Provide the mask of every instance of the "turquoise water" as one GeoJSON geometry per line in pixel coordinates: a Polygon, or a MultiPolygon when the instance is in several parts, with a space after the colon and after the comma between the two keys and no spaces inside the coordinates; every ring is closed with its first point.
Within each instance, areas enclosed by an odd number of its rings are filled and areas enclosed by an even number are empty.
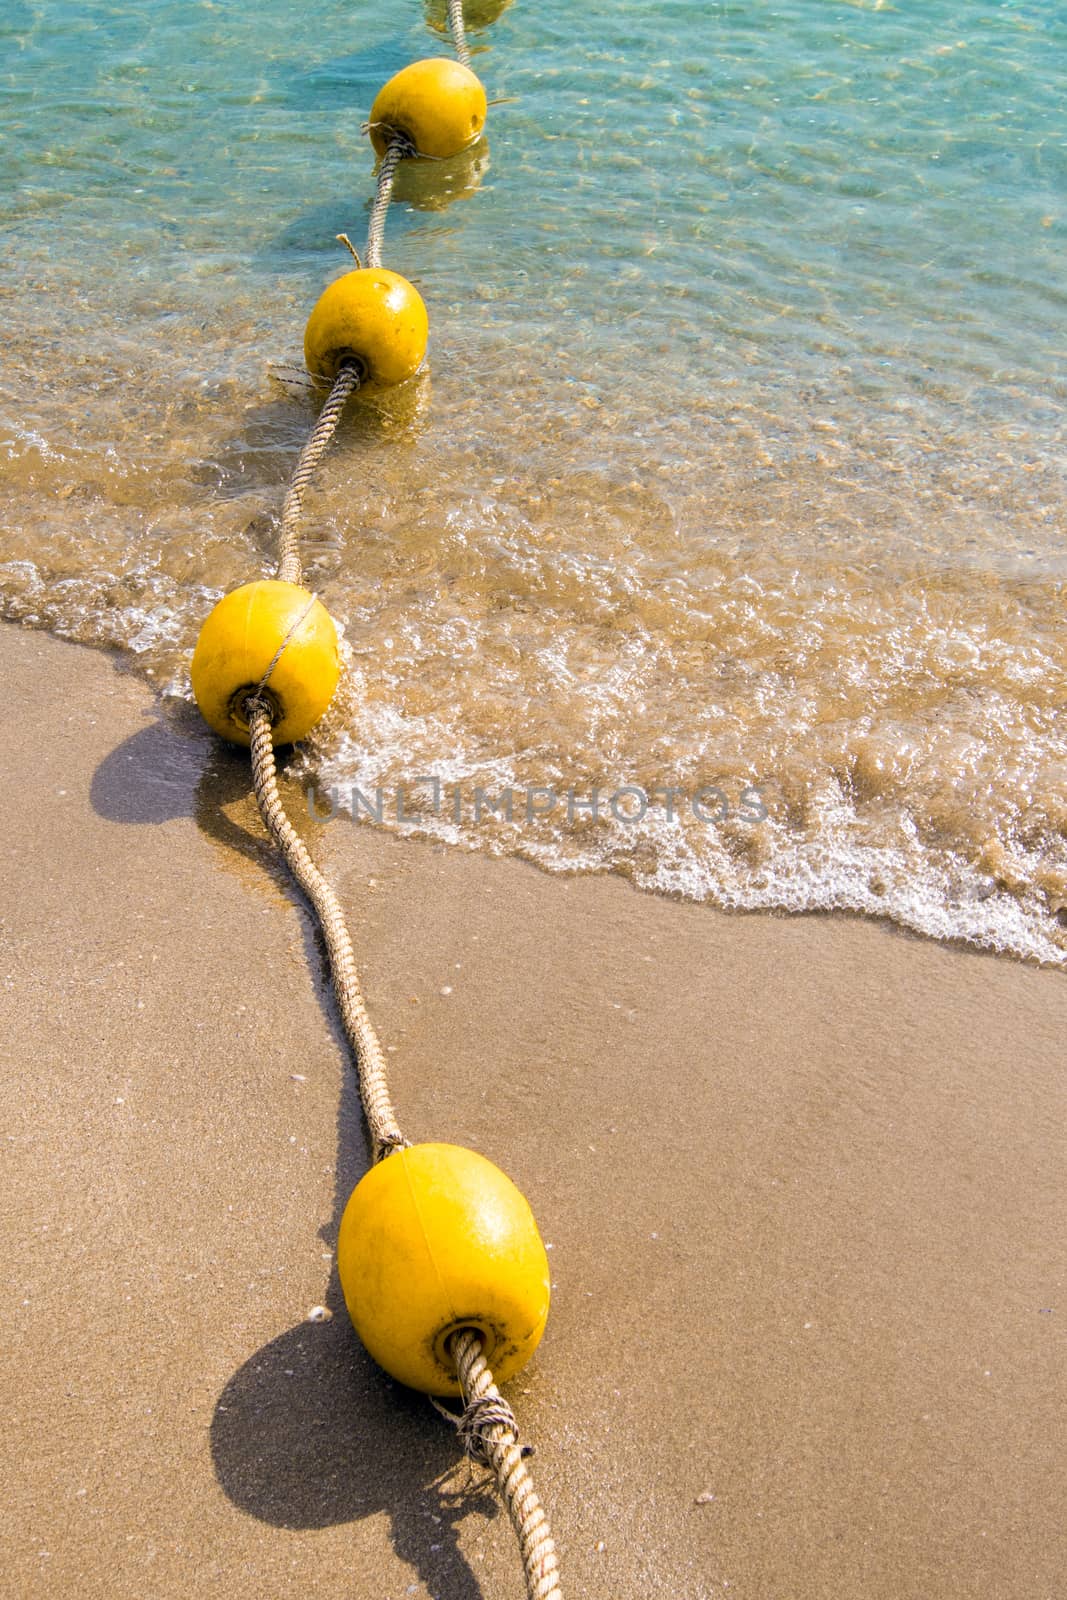
{"type": "MultiPolygon", "coordinates": [[[[457,784],[601,786],[761,787],[768,819],[670,817],[654,805],[640,823],[555,813],[534,825],[423,814],[422,828],[558,866],[625,871],[642,885],[737,906],[850,907],[1045,960],[1062,960],[1067,928],[1067,738],[1064,734],[1064,475],[1067,6],[941,0],[649,5],[516,0],[471,41],[492,105],[484,145],[460,161],[401,174],[384,259],[419,284],[432,318],[430,371],[397,397],[358,405],[309,509],[309,575],[347,631],[352,688],[307,760],[321,783],[394,786],[415,771],[457,784]]],[[[346,266],[333,235],[365,233],[374,169],[361,127],[379,85],[409,59],[448,50],[429,5],[68,4],[7,2],[0,19],[6,170],[0,298],[5,613],[82,640],[121,645],[169,695],[187,694],[186,658],[205,608],[220,591],[269,565],[281,488],[313,414],[306,392],[269,369],[299,361],[303,323],[319,289],[346,266]]]]}

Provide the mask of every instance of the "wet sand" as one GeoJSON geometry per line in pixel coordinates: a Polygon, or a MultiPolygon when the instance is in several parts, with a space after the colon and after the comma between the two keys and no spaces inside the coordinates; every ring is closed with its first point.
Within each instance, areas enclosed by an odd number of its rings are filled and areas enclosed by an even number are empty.
{"type": "MultiPolygon", "coordinates": [[[[637,894],[617,879],[564,878],[350,826],[301,823],[344,897],[407,1134],[475,1144],[524,1187],[553,1251],[555,1305],[537,1363],[509,1388],[557,1534],[569,1596],[872,1600],[1053,1597],[1067,1568],[1063,1426],[1066,985],[1063,976],[842,918],[735,917],[637,894]]],[[[106,657],[8,626],[0,631],[5,717],[3,888],[3,1566],[13,1596],[300,1596],[519,1600],[522,1580],[511,1533],[429,1406],[380,1375],[348,1331],[330,1263],[338,1210],[367,1160],[351,1079],[337,1038],[316,937],[260,833],[242,757],[222,752],[190,718],[162,719],[147,690],[106,657]]]]}

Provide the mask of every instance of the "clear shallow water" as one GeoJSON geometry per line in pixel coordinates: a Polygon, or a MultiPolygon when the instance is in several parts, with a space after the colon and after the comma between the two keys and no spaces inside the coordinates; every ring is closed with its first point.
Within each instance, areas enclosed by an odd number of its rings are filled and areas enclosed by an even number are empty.
{"type": "MultiPolygon", "coordinates": [[[[347,630],[352,686],[307,760],[322,789],[386,791],[424,772],[461,787],[460,814],[430,812],[425,785],[406,801],[421,827],[558,866],[626,871],[643,885],[737,906],[848,907],[890,915],[919,930],[1062,962],[1067,941],[1064,583],[1067,159],[1060,123],[1067,68],[1067,6],[951,0],[698,4],[515,2],[474,43],[493,106],[486,147],[460,163],[406,174],[387,226],[386,262],[416,280],[431,310],[431,368],[403,394],[357,405],[309,506],[309,577],[347,630]],[[658,799],[639,822],[566,811],[565,793],[721,787],[729,817],[658,799]],[[516,818],[472,817],[476,786],[517,789],[516,818]],[[554,788],[561,803],[527,823],[521,802],[527,785],[554,788]],[[741,814],[743,786],[759,786],[767,818],[741,814]]],[[[268,369],[299,358],[303,324],[320,286],[346,266],[333,234],[364,234],[373,168],[360,127],[379,84],[407,60],[441,49],[422,6],[289,5],[8,3],[0,20],[0,84],[9,186],[0,198],[3,506],[0,584],[6,613],[85,641],[122,645],[168,693],[187,693],[186,664],[199,621],[216,594],[269,565],[282,486],[313,415],[307,398],[268,369]]]]}

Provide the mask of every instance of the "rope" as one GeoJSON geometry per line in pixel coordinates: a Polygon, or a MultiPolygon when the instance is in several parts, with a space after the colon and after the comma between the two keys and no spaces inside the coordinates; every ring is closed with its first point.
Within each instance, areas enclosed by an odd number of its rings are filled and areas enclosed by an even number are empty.
{"type": "Polygon", "coordinates": [[[261,678],[253,695],[246,698],[246,704],[257,697],[266,687],[283,653],[300,629],[316,603],[317,597],[312,594],[289,628],[275,652],[261,678]]]}
{"type": "Polygon", "coordinates": [[[302,450],[286,491],[280,526],[280,553],[276,576],[282,581],[298,584],[302,582],[302,569],[298,545],[298,525],[303,507],[303,496],[309,480],[331,441],[348,398],[358,387],[362,379],[361,371],[353,361],[343,362],[313,430],[302,450]]]}
{"type": "Polygon", "coordinates": [[[380,269],[385,220],[392,193],[396,172],[401,160],[414,153],[408,140],[401,135],[394,133],[379,167],[375,197],[372,207],[369,225],[366,255],[368,267],[380,269]]]}
{"type": "Polygon", "coordinates": [[[357,1062],[360,1093],[376,1161],[408,1143],[400,1131],[389,1094],[384,1054],[365,1005],[358,978],[353,948],[344,917],[334,891],[319,871],[287,815],[278,794],[270,712],[264,700],[251,699],[246,705],[251,737],[252,770],[256,798],[265,826],[318,917],[326,941],[331,975],[344,1030],[357,1062]]]}
{"type": "MultiPolygon", "coordinates": [[[[484,1465],[490,1464],[484,1431],[491,1425],[498,1423],[517,1431],[516,1420],[508,1402],[499,1396],[486,1395],[474,1400],[458,1416],[432,1396],[428,1396],[435,1410],[454,1427],[462,1442],[467,1455],[484,1465]]],[[[525,1445],[521,1451],[524,1458],[533,1453],[533,1445],[525,1445]]]]}
{"type": "Polygon", "coordinates": [[[448,0],[448,21],[453,40],[457,58],[461,65],[470,68],[471,51],[466,40],[463,7],[463,0],[448,0]]]}
{"type": "MultiPolygon", "coordinates": [[[[394,131],[378,171],[376,189],[369,225],[366,255],[368,268],[380,268],[385,219],[391,197],[396,172],[401,160],[418,153],[404,135],[394,131]]],[[[447,0],[449,27],[452,35],[457,58],[461,65],[470,68],[471,52],[466,39],[463,9],[463,0],[447,0]]]]}
{"type": "Polygon", "coordinates": [[[484,1356],[481,1337],[472,1330],[462,1330],[451,1341],[451,1353],[457,1365],[465,1406],[463,1418],[453,1419],[473,1454],[491,1466],[518,1540],[524,1567],[528,1600],[561,1600],[558,1559],[548,1519],[535,1490],[525,1459],[528,1451],[518,1445],[518,1428],[510,1407],[500,1394],[484,1356]]]}
{"type": "MultiPolygon", "coordinates": [[[[351,940],[339,902],[287,816],[278,793],[270,710],[265,700],[252,698],[245,704],[249,720],[254,791],[264,824],[317,916],[326,941],[332,979],[345,1033],[355,1058],[361,1098],[376,1161],[408,1143],[400,1131],[388,1089],[385,1058],[362,996],[351,940]]],[[[437,1405],[458,1431],[468,1453],[491,1467],[518,1540],[524,1568],[528,1600],[562,1600],[558,1559],[548,1519],[534,1487],[526,1461],[531,1448],[518,1445],[518,1427],[510,1406],[501,1395],[485,1358],[480,1336],[471,1329],[458,1332],[451,1345],[464,1399],[464,1412],[459,1418],[437,1405]]]]}
{"type": "MultiPolygon", "coordinates": [[[[345,1035],[355,1059],[361,1099],[376,1162],[409,1142],[401,1134],[389,1093],[385,1057],[362,996],[353,948],[340,903],[287,816],[279,795],[267,685],[275,666],[306,615],[307,608],[281,643],[259,684],[244,703],[249,722],[254,790],[264,825],[316,915],[326,942],[331,976],[345,1035]]],[[[491,1467],[517,1537],[523,1561],[528,1600],[561,1600],[558,1559],[547,1517],[535,1490],[525,1461],[532,1448],[520,1446],[514,1413],[498,1391],[477,1332],[463,1329],[451,1342],[465,1406],[460,1417],[433,1402],[458,1431],[468,1454],[491,1467]]],[[[306,487],[335,433],[348,398],[358,388],[364,374],[354,360],[343,361],[315,426],[301,452],[287,488],[281,517],[278,579],[298,585],[302,579],[298,529],[306,487]]],[[[367,266],[380,269],[386,215],[399,162],[414,152],[404,136],[394,133],[379,168],[368,233],[367,266]]],[[[470,53],[465,37],[462,0],[448,0],[449,23],[460,63],[469,67],[470,53]]],[[[339,235],[357,258],[348,237],[339,235]]]]}

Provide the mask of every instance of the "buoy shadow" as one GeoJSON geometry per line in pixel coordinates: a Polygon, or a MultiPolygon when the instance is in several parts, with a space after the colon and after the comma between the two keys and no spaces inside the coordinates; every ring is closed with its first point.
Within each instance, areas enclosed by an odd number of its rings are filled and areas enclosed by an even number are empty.
{"type": "MultiPolygon", "coordinates": [[[[511,0],[466,0],[463,7],[464,27],[468,35],[490,27],[511,4],[511,0]]],[[[441,35],[450,36],[447,0],[424,0],[423,6],[426,22],[431,29],[441,35]]]]}
{"type": "Polygon", "coordinates": [[[450,1600],[481,1600],[482,1590],[460,1546],[459,1525],[472,1513],[494,1518],[500,1509],[484,1471],[465,1464],[454,1440],[423,1397],[390,1382],[368,1358],[352,1332],[334,1274],[327,1301],[333,1320],[294,1327],[259,1350],[233,1375],[220,1395],[211,1427],[211,1448],[217,1479],[234,1506],[265,1523],[289,1530],[320,1529],[388,1512],[391,1518],[391,1541],[398,1558],[413,1568],[429,1593],[447,1594],[450,1600]]]}
{"type": "MultiPolygon", "coordinates": [[[[324,1299],[332,1318],[293,1327],[255,1352],[224,1384],[209,1431],[213,1465],[220,1486],[237,1509],[281,1530],[315,1530],[390,1513],[392,1547],[430,1592],[456,1600],[482,1600],[482,1588],[460,1545],[460,1526],[471,1514],[494,1520],[501,1510],[485,1471],[466,1462],[455,1437],[423,1397],[393,1382],[368,1358],[350,1326],[335,1269],[324,1299]]],[[[357,1086],[330,988],[326,954],[317,923],[261,829],[252,789],[248,755],[202,732],[194,709],[181,705],[153,713],[150,721],[103,758],[93,775],[89,792],[96,814],[118,823],[153,826],[188,815],[219,850],[229,872],[239,856],[256,863],[239,874],[249,881],[265,877],[298,906],[308,971],[321,1011],[345,1066],[337,1113],[337,1160],[332,1215],[318,1227],[321,1240],[333,1250],[342,1208],[369,1161],[357,1086]]]]}
{"type": "MultiPolygon", "coordinates": [[[[248,556],[265,567],[273,566],[277,556],[278,521],[293,463],[317,417],[325,397],[304,370],[303,349],[275,352],[277,359],[263,361],[262,378],[264,393],[247,405],[190,471],[191,476],[220,501],[246,502],[253,496],[257,504],[243,531],[248,556]]],[[[398,441],[411,445],[430,422],[431,376],[428,365],[410,379],[390,389],[357,392],[347,404],[343,431],[334,441],[316,488],[333,485],[334,501],[329,514],[316,518],[301,546],[312,587],[316,578],[315,559],[325,541],[332,565],[343,559],[342,535],[347,529],[346,486],[373,482],[380,472],[380,451],[396,451],[398,441]]]]}
{"type": "MultiPolygon", "coordinates": [[[[328,273],[332,275],[354,267],[354,262],[335,236],[342,231],[347,232],[362,257],[370,210],[373,202],[375,165],[371,148],[368,141],[362,178],[362,188],[358,194],[345,192],[328,202],[318,203],[299,212],[279,231],[263,241],[252,254],[252,263],[260,269],[275,274],[310,270],[317,274],[328,273]]],[[[417,219],[401,207],[392,209],[387,222],[387,236],[393,242],[418,225],[417,219]]],[[[317,293],[326,284],[324,279],[312,292],[317,293]]],[[[313,299],[308,304],[309,313],[313,299]]]]}
{"type": "Polygon", "coordinates": [[[289,878],[267,838],[251,828],[258,821],[247,754],[218,740],[206,730],[194,706],[178,702],[164,710],[157,706],[145,726],[116,746],[98,765],[90,783],[90,803],[98,816],[125,825],[157,825],[182,817],[191,817],[204,835],[219,847],[224,867],[232,866],[235,854],[252,862],[289,890],[289,878]]]}
{"type": "MultiPolygon", "coordinates": [[[[344,193],[330,203],[319,203],[297,214],[285,227],[254,250],[251,261],[257,268],[276,274],[311,267],[320,270],[346,266],[346,257],[338,255],[337,233],[346,230],[362,256],[368,218],[373,205],[373,176],[375,169],[368,144],[365,189],[358,197],[344,193]]],[[[456,202],[471,198],[478,190],[490,168],[489,141],[484,135],[472,147],[446,160],[414,159],[403,161],[397,171],[387,229],[394,241],[420,226],[418,212],[440,213],[456,202]]]]}
{"type": "Polygon", "coordinates": [[[378,89],[411,59],[410,42],[404,31],[398,31],[363,49],[327,58],[309,66],[306,58],[272,63],[267,98],[270,104],[317,117],[331,111],[339,117],[366,116],[378,89]]]}
{"type": "Polygon", "coordinates": [[[402,162],[397,171],[393,192],[394,201],[407,205],[418,211],[441,212],[457,201],[470,198],[477,192],[490,167],[489,142],[484,134],[473,146],[446,160],[409,160],[402,162]]]}
{"type": "Polygon", "coordinates": [[[145,726],[111,750],[97,766],[90,784],[90,802],[98,817],[125,824],[152,825],[192,814],[193,800],[211,746],[191,708],[181,708],[171,719],[155,708],[145,726]]]}
{"type": "MultiPolygon", "coordinates": [[[[472,1513],[495,1519],[501,1509],[486,1473],[467,1464],[455,1438],[423,1397],[390,1380],[367,1356],[350,1325],[335,1267],[324,1299],[331,1320],[300,1323],[254,1353],[228,1381],[217,1402],[211,1426],[212,1459],[219,1484],[235,1507],[265,1523],[289,1530],[325,1528],[389,1512],[393,1548],[431,1593],[447,1594],[450,1600],[481,1600],[482,1590],[460,1547],[459,1526],[472,1513]]],[[[191,812],[202,831],[224,848],[255,857],[299,909],[308,974],[344,1068],[337,1114],[337,1158],[332,1214],[319,1228],[319,1236],[332,1251],[347,1197],[368,1166],[369,1154],[356,1079],[335,1005],[324,943],[314,916],[264,836],[252,792],[247,753],[208,740],[191,812]],[[235,821],[222,809],[240,800],[235,821]]]]}

